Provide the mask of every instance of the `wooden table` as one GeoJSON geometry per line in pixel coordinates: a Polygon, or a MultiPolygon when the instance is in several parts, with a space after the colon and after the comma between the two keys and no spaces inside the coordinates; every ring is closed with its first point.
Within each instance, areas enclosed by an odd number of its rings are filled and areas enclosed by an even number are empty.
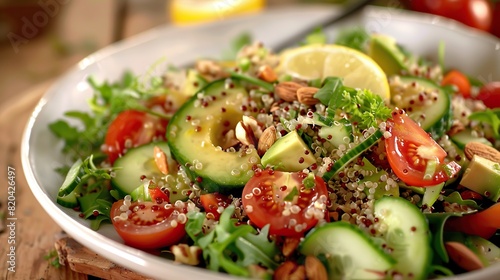
{"type": "Polygon", "coordinates": [[[146,278],[116,265],[102,258],[63,234],[62,230],[51,218],[40,205],[29,188],[22,171],[20,151],[22,134],[33,109],[51,82],[46,82],[35,87],[24,93],[5,102],[0,108],[0,157],[1,175],[0,204],[0,212],[2,217],[0,239],[0,279],[60,279],[83,280],[90,279],[87,274],[106,279],[146,279],[146,278]],[[47,261],[46,257],[51,253],[55,253],[56,244],[62,255],[67,257],[66,264],[58,268],[51,264],[53,257],[47,261]],[[15,182],[15,193],[9,193],[9,182],[15,182]],[[14,204],[8,204],[9,200],[15,203],[15,209],[8,208],[14,204]],[[8,176],[8,171],[13,172],[12,177],[8,176]],[[15,251],[11,251],[11,247],[15,247],[15,251]]]}

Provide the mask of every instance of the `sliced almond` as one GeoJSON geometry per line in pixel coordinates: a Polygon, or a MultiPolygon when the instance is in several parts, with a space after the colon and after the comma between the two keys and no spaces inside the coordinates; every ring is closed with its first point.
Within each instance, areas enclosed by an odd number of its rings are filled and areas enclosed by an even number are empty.
{"type": "Polygon", "coordinates": [[[268,65],[263,65],[259,68],[258,77],[258,78],[267,82],[275,82],[278,78],[278,77],[274,70],[268,65]]]}
{"type": "Polygon", "coordinates": [[[299,244],[300,244],[300,238],[296,237],[286,237],[284,240],[284,242],[282,248],[282,252],[285,257],[287,257],[291,256],[293,252],[297,249],[299,244]]]}
{"type": "Polygon", "coordinates": [[[156,165],[160,171],[161,172],[165,175],[166,175],[169,173],[168,166],[167,157],[163,150],[157,146],[154,146],[154,160],[156,165]]]}
{"type": "Polygon", "coordinates": [[[473,156],[476,155],[490,160],[497,163],[500,163],[500,151],[499,151],[492,147],[482,143],[478,142],[470,142],[465,145],[464,153],[469,160],[472,160],[473,156]]]}
{"type": "Polygon", "coordinates": [[[273,126],[269,126],[271,127],[266,128],[259,139],[257,147],[258,154],[261,156],[264,155],[267,150],[275,143],[277,138],[276,133],[276,128],[273,126]]]}
{"type": "Polygon", "coordinates": [[[310,87],[302,87],[297,90],[297,97],[299,102],[306,105],[314,105],[319,103],[320,102],[318,99],[314,98],[314,96],[320,88],[310,87]]]}
{"type": "Polygon", "coordinates": [[[275,88],[275,94],[280,98],[285,101],[290,102],[297,100],[297,90],[302,87],[304,86],[298,83],[289,81],[284,81],[286,82],[281,82],[276,85],[275,88]]]}
{"type": "Polygon", "coordinates": [[[446,242],[445,245],[446,250],[449,256],[456,264],[462,268],[467,271],[477,270],[482,268],[485,266],[480,259],[473,251],[463,244],[459,242],[446,242]]]}
{"type": "Polygon", "coordinates": [[[305,261],[305,265],[304,263],[307,279],[310,280],[328,280],[328,274],[326,269],[322,262],[317,258],[315,256],[309,255],[307,255],[305,261]]]}
{"type": "Polygon", "coordinates": [[[303,265],[299,265],[296,263],[291,261],[287,261],[283,263],[275,270],[273,277],[273,279],[278,280],[299,280],[306,279],[305,269],[303,265]]]}
{"type": "Polygon", "coordinates": [[[447,134],[450,136],[452,136],[464,130],[465,128],[464,124],[457,120],[455,120],[452,125],[450,129],[447,134]]]}

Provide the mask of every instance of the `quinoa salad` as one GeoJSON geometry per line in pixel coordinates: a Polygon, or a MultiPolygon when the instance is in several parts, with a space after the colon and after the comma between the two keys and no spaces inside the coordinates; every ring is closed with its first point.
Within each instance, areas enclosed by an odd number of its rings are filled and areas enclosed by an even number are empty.
{"type": "Polygon", "coordinates": [[[72,159],[72,163],[57,170],[64,179],[57,196],[57,204],[79,211],[95,231],[105,223],[112,224],[126,245],[162,256],[172,261],[235,276],[262,279],[432,279],[462,274],[495,264],[500,258],[498,234],[500,203],[500,82],[483,82],[458,69],[448,69],[442,55],[447,46],[440,45],[439,61],[432,61],[409,52],[392,37],[355,29],[347,30],[331,41],[319,30],[307,37],[297,46],[276,52],[244,35],[235,42],[233,54],[222,59],[200,59],[191,67],[181,69],[170,66],[157,75],[158,69],[139,76],[126,72],[121,81],[100,83],[90,77],[89,83],[95,91],[87,111],[71,111],[48,127],[64,144],[63,153],[72,159]]]}

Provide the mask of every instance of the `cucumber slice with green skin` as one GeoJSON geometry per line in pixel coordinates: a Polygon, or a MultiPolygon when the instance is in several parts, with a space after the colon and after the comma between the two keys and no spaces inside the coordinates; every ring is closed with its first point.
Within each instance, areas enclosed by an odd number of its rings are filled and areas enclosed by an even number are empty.
{"type": "MultiPolygon", "coordinates": [[[[415,83],[416,85],[421,87],[426,91],[433,91],[437,92],[437,99],[432,101],[433,104],[419,107],[414,105],[411,112],[407,111],[407,114],[413,119],[420,123],[421,127],[433,137],[433,139],[438,139],[446,133],[450,128],[452,123],[453,115],[451,104],[451,99],[450,94],[434,82],[423,78],[413,77],[405,76],[407,77],[400,77],[401,82],[405,84],[411,84],[415,83]],[[421,116],[424,116],[423,121],[421,116]]],[[[418,101],[418,92],[415,97],[418,101]]]]}
{"type": "Polygon", "coordinates": [[[348,223],[340,221],[326,224],[314,230],[308,234],[299,246],[299,251],[304,255],[324,256],[327,261],[327,269],[329,273],[329,279],[387,279],[387,273],[395,264],[395,260],[385,252],[364,232],[355,226],[348,223]]]}
{"type": "Polygon", "coordinates": [[[111,181],[114,188],[123,196],[130,194],[140,186],[144,185],[142,178],[158,180],[165,176],[158,168],[154,159],[154,147],[157,146],[166,154],[169,170],[177,170],[177,164],[172,158],[167,142],[153,142],[141,146],[130,149],[121,157],[114,162],[113,167],[115,170],[115,175],[111,181]]]}
{"type": "Polygon", "coordinates": [[[351,124],[348,120],[342,119],[343,120],[333,122],[330,126],[324,126],[320,128],[317,135],[324,139],[336,148],[343,144],[345,145],[353,140],[352,137],[352,129],[351,124]]]}
{"type": "Polygon", "coordinates": [[[82,159],[78,159],[71,167],[66,176],[59,190],[58,195],[59,196],[61,197],[65,195],[69,195],[78,185],[81,181],[81,170],[83,163],[82,159]]]}
{"type": "Polygon", "coordinates": [[[386,243],[386,247],[391,249],[391,254],[397,261],[392,273],[402,276],[402,279],[426,279],[429,271],[432,258],[432,253],[430,233],[428,224],[425,217],[416,206],[402,198],[385,196],[376,201],[374,205],[374,216],[378,218],[380,224],[385,230],[381,229],[382,237],[386,243]]]}
{"type": "Polygon", "coordinates": [[[234,80],[220,80],[210,83],[183,105],[174,115],[167,128],[167,138],[170,149],[174,157],[186,170],[191,179],[207,192],[231,192],[245,185],[248,180],[253,176],[252,166],[260,163],[260,159],[255,148],[232,152],[224,151],[221,147],[224,142],[224,136],[227,131],[233,130],[238,122],[242,120],[242,116],[250,110],[245,111],[241,108],[248,107],[248,92],[234,80]]]}
{"type": "Polygon", "coordinates": [[[442,183],[432,186],[426,187],[424,193],[422,200],[422,205],[427,205],[428,207],[432,207],[439,197],[440,194],[446,182],[442,182],[442,183]]]}
{"type": "Polygon", "coordinates": [[[323,176],[323,179],[327,182],[331,180],[335,174],[344,168],[348,164],[353,160],[358,158],[361,154],[367,150],[372,146],[379,140],[380,140],[383,134],[380,130],[376,130],[375,132],[358,145],[351,149],[335,162],[332,167],[330,171],[326,172],[323,176]]]}
{"type": "Polygon", "coordinates": [[[491,142],[486,139],[487,138],[475,136],[472,135],[472,131],[468,128],[464,129],[464,130],[457,133],[450,137],[450,138],[454,144],[455,143],[459,148],[463,150],[465,149],[465,145],[470,142],[479,142],[489,146],[492,146],[491,142]]]}
{"type": "Polygon", "coordinates": [[[79,206],[78,199],[77,199],[80,194],[81,188],[82,187],[78,186],[73,189],[73,191],[68,194],[60,196],[60,195],[57,196],[56,201],[59,204],[64,207],[70,208],[74,208],[78,206],[79,206]]]}

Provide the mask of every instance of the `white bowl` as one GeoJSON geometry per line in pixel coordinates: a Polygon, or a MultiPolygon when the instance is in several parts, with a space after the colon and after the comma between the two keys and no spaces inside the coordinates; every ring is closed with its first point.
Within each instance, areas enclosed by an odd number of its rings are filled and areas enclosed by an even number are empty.
{"type": "MultiPolygon", "coordinates": [[[[64,112],[70,110],[84,110],[87,101],[93,94],[86,80],[91,75],[101,80],[117,80],[125,70],[131,70],[135,73],[143,73],[159,59],[166,58],[172,65],[185,65],[200,57],[212,56],[218,57],[234,37],[244,31],[249,31],[254,37],[270,47],[278,45],[290,36],[327,20],[330,16],[338,14],[340,10],[333,6],[305,6],[278,10],[269,10],[263,13],[209,24],[186,27],[163,26],[152,30],[131,39],[111,45],[84,59],[73,69],[60,78],[46,93],[34,111],[27,125],[22,142],[22,161],[25,175],[33,193],[48,214],[71,236],[85,246],[116,263],[150,277],[166,279],[198,278],[211,279],[232,279],[229,275],[215,273],[208,270],[176,264],[123,244],[111,225],[105,225],[97,232],[90,229],[88,222],[78,217],[78,212],[59,206],[56,202],[57,191],[63,179],[53,170],[67,161],[60,151],[61,145],[48,129],[48,124],[62,117],[64,112]]],[[[342,27],[356,25],[393,36],[410,51],[437,60],[437,51],[440,41],[446,45],[445,61],[448,66],[460,69],[484,81],[500,80],[500,40],[490,35],[475,31],[456,22],[432,16],[389,9],[369,7],[356,16],[344,21],[338,25],[342,27]]],[[[455,279],[490,279],[500,273],[500,263],[476,272],[459,275],[455,279]]],[[[324,30],[333,36],[338,31],[337,25],[324,30]]]]}

